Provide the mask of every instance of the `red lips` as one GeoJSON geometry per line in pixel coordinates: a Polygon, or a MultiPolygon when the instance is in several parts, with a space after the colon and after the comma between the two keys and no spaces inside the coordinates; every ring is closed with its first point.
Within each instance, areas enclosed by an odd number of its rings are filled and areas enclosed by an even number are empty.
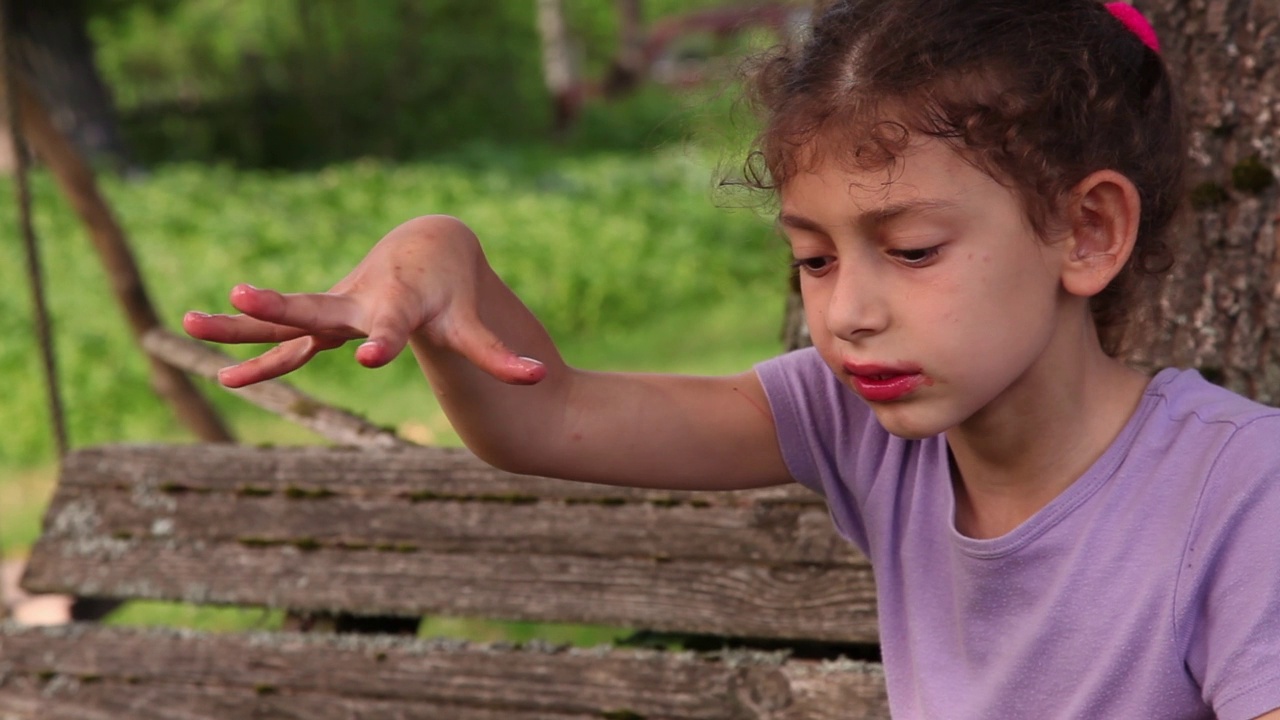
{"type": "Polygon", "coordinates": [[[850,376],[855,389],[867,402],[890,402],[904,397],[925,383],[925,377],[918,367],[902,365],[901,366],[865,365],[846,362],[843,367],[850,376]]]}

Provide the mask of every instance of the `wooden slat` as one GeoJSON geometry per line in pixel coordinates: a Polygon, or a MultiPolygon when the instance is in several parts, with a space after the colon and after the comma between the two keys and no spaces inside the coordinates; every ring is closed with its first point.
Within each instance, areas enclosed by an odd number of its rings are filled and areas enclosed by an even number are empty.
{"type": "Polygon", "coordinates": [[[98,448],[71,454],[23,583],[32,590],[127,598],[149,598],[393,615],[452,614],[546,621],[597,622],[666,631],[856,642],[876,642],[874,590],[867,562],[831,530],[825,509],[811,494],[791,488],[745,493],[684,493],[632,490],[510,475],[490,468],[463,451],[426,449],[404,452],[367,452],[313,448],[282,450],[191,446],[98,448]]]}
{"type": "Polygon", "coordinates": [[[702,504],[766,503],[771,502],[823,505],[820,497],[795,485],[747,492],[697,492],[637,489],[587,483],[571,482],[503,472],[480,461],[466,449],[427,447],[371,451],[344,447],[299,447],[259,448],[222,444],[167,445],[115,444],[79,449],[65,458],[60,482],[94,487],[115,483],[127,484],[145,497],[164,503],[163,496],[175,492],[228,492],[262,490],[285,493],[292,489],[322,488],[338,494],[410,497],[425,492],[477,499],[520,501],[527,497],[608,502],[614,499],[662,502],[680,501],[702,504]]]}
{"type": "Polygon", "coordinates": [[[32,629],[0,624],[0,718],[7,720],[102,720],[127,717],[136,720],[205,720],[258,717],[336,720],[357,717],[474,720],[537,718],[579,720],[606,718],[693,720],[851,720],[888,718],[882,675],[877,666],[848,661],[820,662],[790,660],[759,653],[708,655],[625,650],[511,649],[422,640],[270,634],[220,635],[75,626],[55,629],[32,629]]]}

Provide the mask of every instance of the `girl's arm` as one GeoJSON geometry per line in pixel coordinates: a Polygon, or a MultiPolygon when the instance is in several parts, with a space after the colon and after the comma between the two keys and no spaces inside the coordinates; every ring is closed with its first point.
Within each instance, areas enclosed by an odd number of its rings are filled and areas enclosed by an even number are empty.
{"type": "Polygon", "coordinates": [[[348,276],[327,293],[285,294],[240,285],[231,291],[231,303],[244,314],[235,316],[188,313],[183,325],[192,336],[219,342],[271,342],[279,344],[259,356],[223,370],[219,377],[226,386],[237,387],[280,376],[302,366],[316,354],[359,337],[369,338],[356,351],[357,360],[370,368],[384,365],[410,345],[447,415],[467,445],[487,462],[512,471],[615,484],[686,489],[737,489],[789,482],[763,389],[753,372],[722,378],[587,372],[566,366],[542,325],[490,268],[472,231],[454,218],[436,216],[414,219],[389,232],[348,276]]]}

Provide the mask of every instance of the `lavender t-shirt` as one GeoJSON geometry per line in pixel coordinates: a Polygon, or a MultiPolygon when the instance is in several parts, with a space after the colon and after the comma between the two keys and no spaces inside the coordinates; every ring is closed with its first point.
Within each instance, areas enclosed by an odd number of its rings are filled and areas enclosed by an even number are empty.
{"type": "Polygon", "coordinates": [[[864,402],[839,382],[810,348],[757,365],[775,419],[784,458],[795,479],[826,497],[837,530],[868,554],[876,575],[881,637],[891,710],[895,719],[1134,718],[1214,718],[1246,720],[1280,707],[1280,409],[1264,407],[1210,384],[1193,371],[1163,370],[1152,380],[1133,418],[1101,458],[1061,495],[1013,531],[999,538],[979,541],[957,533],[945,438],[905,440],[885,432],[864,402]]]}

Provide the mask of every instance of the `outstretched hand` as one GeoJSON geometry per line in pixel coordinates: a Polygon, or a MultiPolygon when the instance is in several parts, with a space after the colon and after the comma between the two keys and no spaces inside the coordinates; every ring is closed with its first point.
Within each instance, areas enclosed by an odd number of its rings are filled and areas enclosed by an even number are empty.
{"type": "Polygon", "coordinates": [[[328,292],[287,294],[243,284],[233,287],[229,301],[242,315],[186,313],[182,327],[193,337],[220,343],[275,343],[274,347],[257,356],[221,370],[217,379],[227,387],[240,387],[281,376],[301,367],[321,351],[336,348],[355,338],[368,338],[356,349],[355,358],[366,367],[381,367],[395,358],[414,337],[430,348],[452,351],[499,380],[513,384],[533,384],[545,377],[546,369],[539,361],[517,355],[479,319],[478,303],[486,281],[499,282],[488,267],[477,239],[463,223],[444,215],[412,219],[385,236],[354,269],[328,292]]]}

